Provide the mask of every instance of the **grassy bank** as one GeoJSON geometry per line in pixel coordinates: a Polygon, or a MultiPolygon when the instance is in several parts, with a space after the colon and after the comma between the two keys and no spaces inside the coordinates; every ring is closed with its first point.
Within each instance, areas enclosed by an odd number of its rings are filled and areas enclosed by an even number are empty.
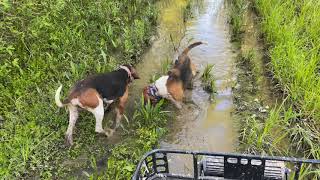
{"type": "Polygon", "coordinates": [[[123,180],[130,179],[138,163],[143,155],[147,152],[153,149],[158,147],[158,141],[163,135],[166,131],[167,119],[169,119],[168,111],[164,111],[164,105],[165,101],[161,100],[154,108],[151,104],[144,105],[144,101],[142,98],[139,103],[136,105],[137,109],[134,114],[131,122],[126,129],[128,129],[127,138],[123,141],[115,146],[111,151],[108,156],[108,161],[107,168],[102,170],[102,172],[97,171],[88,176],[92,179],[112,179],[123,180]]]}
{"type": "MultiPolygon", "coordinates": [[[[262,18],[261,23],[261,28],[264,35],[265,42],[269,47],[268,49],[273,75],[283,92],[287,97],[285,104],[281,110],[275,113],[270,118],[276,117],[275,121],[280,123],[286,131],[286,135],[289,142],[289,152],[293,155],[320,159],[320,101],[320,53],[320,41],[319,37],[320,33],[319,27],[320,23],[320,2],[315,0],[310,0],[298,2],[274,0],[270,1],[262,0],[257,0],[253,2],[256,10],[262,18]]],[[[320,178],[320,174],[317,170],[317,178],[320,178]]]]}
{"type": "MultiPolygon", "coordinates": [[[[248,116],[240,128],[241,130],[241,143],[242,149],[250,152],[261,153],[265,152],[269,154],[281,155],[320,159],[320,120],[320,78],[319,73],[320,53],[319,38],[320,13],[319,11],[320,5],[319,1],[311,0],[304,1],[266,0],[256,0],[250,1],[244,0],[234,1],[233,7],[237,7],[237,4],[250,4],[251,9],[247,9],[255,11],[260,19],[256,22],[259,26],[259,30],[263,36],[263,42],[268,51],[264,58],[268,62],[267,67],[272,79],[275,90],[279,91],[284,98],[279,100],[284,102],[281,102],[269,112],[267,117],[262,118],[254,116],[248,116]]],[[[320,171],[309,167],[303,167],[305,171],[300,179],[309,178],[320,178],[320,171]]],[[[242,24],[237,29],[244,29],[242,24]]],[[[255,71],[253,66],[251,73],[255,71]]],[[[241,32],[239,36],[241,40],[241,32]]],[[[252,81],[256,81],[253,77],[252,81]]]]}
{"type": "Polygon", "coordinates": [[[96,137],[91,114],[84,113],[77,124],[75,144],[71,149],[64,146],[64,132],[68,123],[66,110],[56,108],[53,99],[54,92],[60,83],[64,84],[64,91],[74,82],[89,74],[114,70],[119,63],[135,63],[148,42],[156,21],[156,13],[153,1],[142,0],[108,1],[91,1],[85,0],[76,2],[61,0],[53,3],[47,0],[42,1],[29,0],[25,1],[0,1],[0,60],[0,136],[1,140],[0,149],[0,177],[9,179],[27,177],[38,177],[47,178],[59,176],[65,172],[66,168],[73,168],[61,163],[67,159],[74,159],[82,153],[97,148],[89,153],[94,155],[104,153],[106,147],[96,147],[96,137]]]}

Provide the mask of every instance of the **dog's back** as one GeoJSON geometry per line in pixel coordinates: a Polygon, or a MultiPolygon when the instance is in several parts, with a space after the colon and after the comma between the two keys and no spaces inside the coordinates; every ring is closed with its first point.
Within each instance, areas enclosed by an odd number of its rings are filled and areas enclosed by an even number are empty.
{"type": "Polygon", "coordinates": [[[190,57],[188,56],[188,52],[193,48],[202,44],[206,44],[203,42],[199,42],[201,41],[190,44],[179,56],[178,59],[175,63],[174,68],[179,69],[181,73],[180,77],[183,83],[183,85],[184,89],[193,87],[192,86],[192,78],[194,77],[195,73],[195,66],[191,61],[190,57]]]}
{"type": "Polygon", "coordinates": [[[78,96],[76,94],[86,91],[88,89],[95,89],[104,99],[113,100],[123,95],[126,90],[126,85],[127,85],[126,81],[128,77],[127,73],[124,71],[115,71],[107,73],[90,76],[87,78],[83,80],[77,82],[72,90],[71,90],[69,98],[71,98],[71,100],[74,96],[78,96]]]}
{"type": "Polygon", "coordinates": [[[191,61],[190,59],[186,54],[185,57],[181,57],[183,58],[183,62],[179,63],[178,63],[173,67],[180,70],[180,78],[183,83],[183,85],[184,89],[185,89],[190,86],[190,83],[193,77],[193,75],[191,65],[191,61]]]}

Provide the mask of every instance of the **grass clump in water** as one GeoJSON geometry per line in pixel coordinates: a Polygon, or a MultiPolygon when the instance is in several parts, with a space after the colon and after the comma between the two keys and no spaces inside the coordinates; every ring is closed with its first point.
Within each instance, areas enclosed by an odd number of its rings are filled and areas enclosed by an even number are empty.
{"type": "Polygon", "coordinates": [[[185,8],[183,10],[183,21],[186,22],[192,15],[192,1],[191,0],[187,0],[187,4],[185,8]]]}
{"type": "Polygon", "coordinates": [[[205,90],[211,94],[212,95],[216,93],[215,79],[212,73],[213,67],[214,69],[214,65],[212,64],[207,64],[204,70],[202,76],[201,74],[201,79],[204,86],[204,90],[205,90]]]}

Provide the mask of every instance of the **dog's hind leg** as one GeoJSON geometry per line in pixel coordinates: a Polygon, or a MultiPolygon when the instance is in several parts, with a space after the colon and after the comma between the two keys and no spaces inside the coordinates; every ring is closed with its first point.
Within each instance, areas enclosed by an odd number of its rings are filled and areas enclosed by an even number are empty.
{"type": "Polygon", "coordinates": [[[66,142],[68,145],[72,145],[73,143],[73,139],[72,135],[73,133],[73,129],[78,118],[78,111],[76,106],[70,104],[69,106],[68,104],[69,114],[69,123],[68,128],[66,132],[66,142]]]}
{"type": "Polygon", "coordinates": [[[95,132],[100,133],[105,133],[105,132],[102,126],[103,119],[104,115],[104,111],[103,100],[99,98],[98,97],[99,104],[98,102],[98,106],[93,109],[87,109],[94,114],[96,120],[95,131],[95,132]]]}

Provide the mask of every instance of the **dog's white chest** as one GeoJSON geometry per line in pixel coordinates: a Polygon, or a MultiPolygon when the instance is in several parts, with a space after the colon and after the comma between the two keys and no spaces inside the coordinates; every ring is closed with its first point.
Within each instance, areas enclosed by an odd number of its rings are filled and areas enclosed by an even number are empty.
{"type": "Polygon", "coordinates": [[[161,77],[157,80],[155,82],[155,86],[157,87],[158,91],[158,95],[163,97],[167,97],[169,95],[166,84],[169,76],[163,76],[161,77]]]}

